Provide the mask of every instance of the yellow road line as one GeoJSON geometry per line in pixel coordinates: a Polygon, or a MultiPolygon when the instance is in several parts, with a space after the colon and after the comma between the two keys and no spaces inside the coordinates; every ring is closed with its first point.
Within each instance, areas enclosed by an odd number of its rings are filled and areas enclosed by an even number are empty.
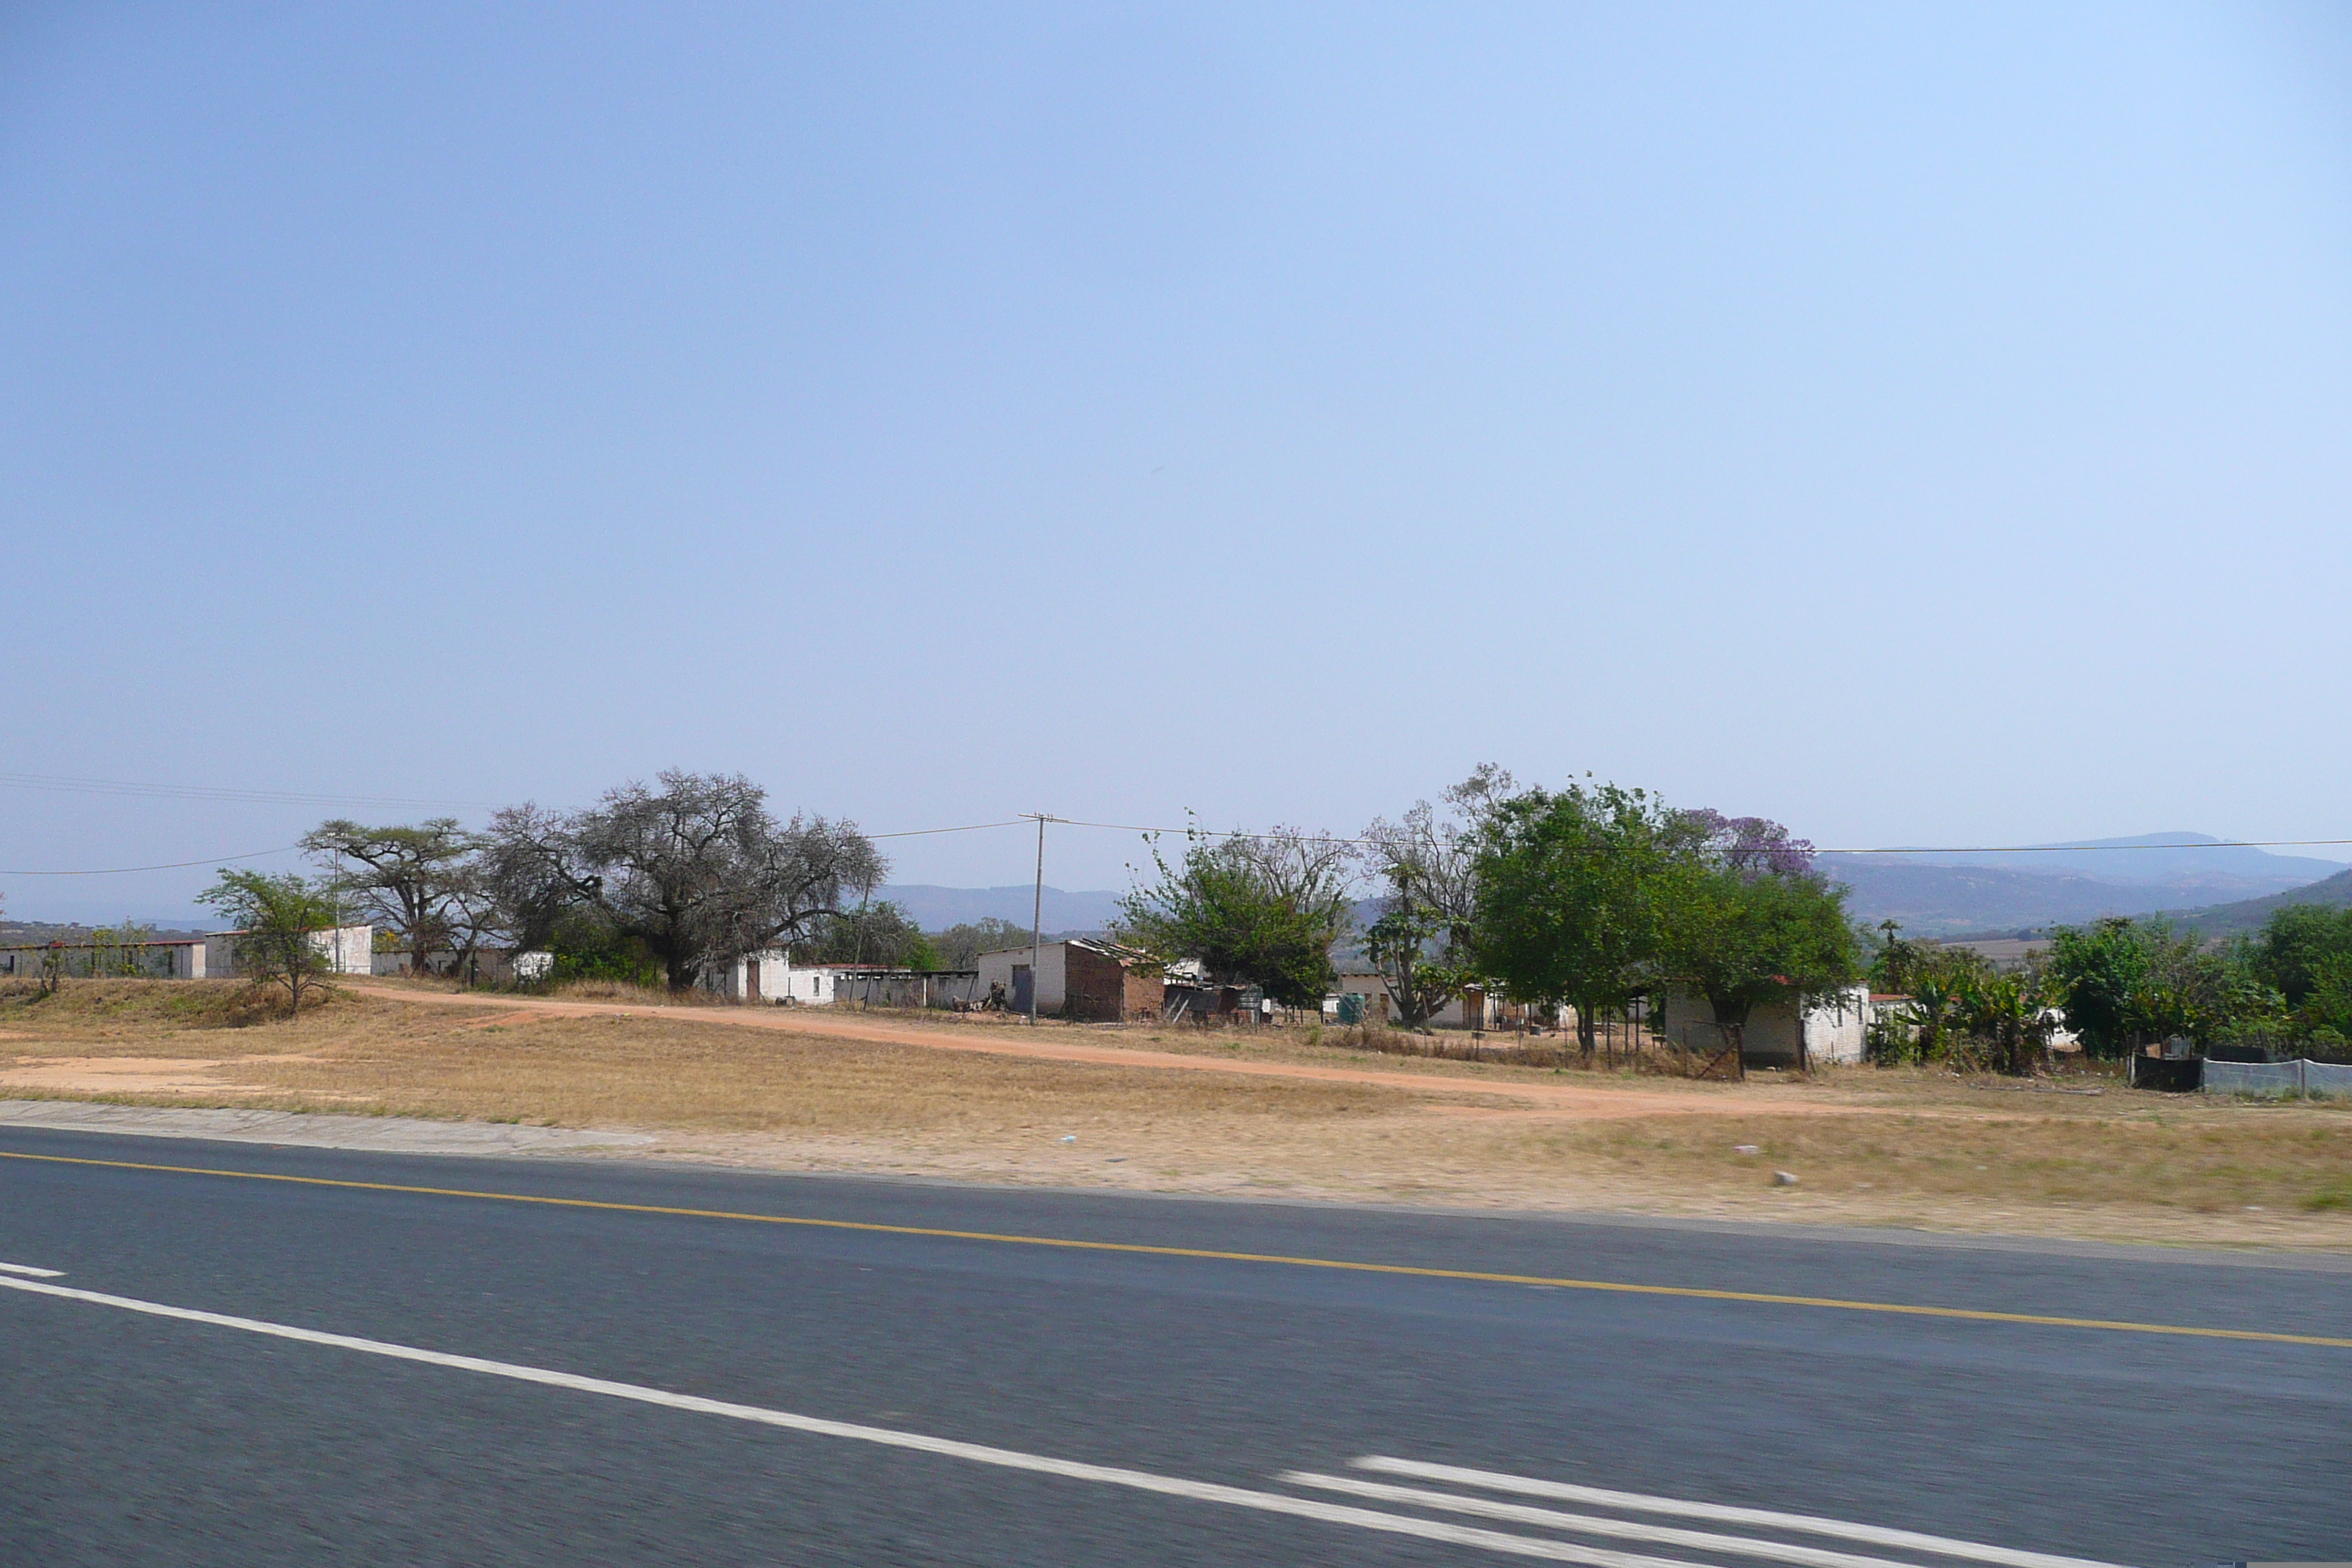
{"type": "Polygon", "coordinates": [[[1700,1288],[1573,1279],[1307,1257],[965,1230],[373,1182],[0,1151],[0,1158],[126,1170],[202,1175],[324,1187],[860,1232],[1097,1252],[1225,1261],[1407,1277],[1543,1287],[1564,1289],[1786,1306],[1940,1319],[2352,1349],[2352,1337],[2336,1337],[1700,1288]]]}

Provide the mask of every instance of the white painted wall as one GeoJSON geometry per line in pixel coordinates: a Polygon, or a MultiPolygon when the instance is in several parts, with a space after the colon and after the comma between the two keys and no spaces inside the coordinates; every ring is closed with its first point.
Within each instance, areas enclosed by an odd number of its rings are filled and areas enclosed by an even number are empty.
{"type": "MultiPolygon", "coordinates": [[[[527,953],[499,947],[483,947],[473,952],[467,967],[474,983],[503,984],[520,978],[541,977],[552,966],[553,955],[550,952],[527,953]],[[527,958],[538,964],[536,975],[521,975],[518,966],[527,958]]],[[[394,952],[377,951],[371,955],[371,973],[377,975],[406,975],[412,972],[413,955],[406,950],[394,952]]],[[[436,975],[457,975],[459,970],[458,954],[446,949],[427,953],[428,973],[436,975]]]]}
{"type": "MultiPolygon", "coordinates": [[[[1045,942],[1037,956],[1039,977],[1035,1001],[1039,1013],[1059,1012],[1066,1002],[1066,946],[1062,941],[1045,942]]],[[[1032,949],[1024,947],[980,954],[975,962],[979,972],[978,994],[985,998],[992,983],[1003,983],[1009,1004],[1014,994],[1013,968],[1030,965],[1032,949]]]]}
{"type": "Polygon", "coordinates": [[[374,930],[371,924],[338,927],[313,934],[312,944],[327,958],[330,972],[338,974],[367,975],[373,973],[372,963],[374,930]]]}
{"type": "MultiPolygon", "coordinates": [[[[1761,1005],[1752,1009],[1744,1032],[1745,1056],[1750,1062],[1784,1060],[1793,1066],[1802,1056],[1816,1064],[1850,1063],[1862,1061],[1870,1005],[1866,986],[1857,986],[1813,999],[1801,1015],[1793,1002],[1761,1005]]],[[[1660,1019],[1667,1038],[1694,1051],[1706,1052],[1721,1048],[1725,1037],[1714,1025],[1714,1010],[1704,997],[1675,991],[1666,996],[1660,1019]]]]}
{"type": "MultiPolygon", "coordinates": [[[[311,933],[311,943],[327,961],[328,973],[367,975],[373,973],[373,926],[365,924],[331,928],[311,933]]],[[[241,932],[231,931],[209,934],[203,939],[200,963],[191,960],[192,978],[218,977],[236,973],[236,943],[241,932]]]]}
{"type": "Polygon", "coordinates": [[[706,979],[707,988],[737,1002],[749,1000],[749,963],[757,962],[760,966],[758,1000],[761,1004],[829,1006],[835,1005],[842,966],[825,965],[793,966],[785,949],[772,949],[751,955],[716,972],[706,979]]]}

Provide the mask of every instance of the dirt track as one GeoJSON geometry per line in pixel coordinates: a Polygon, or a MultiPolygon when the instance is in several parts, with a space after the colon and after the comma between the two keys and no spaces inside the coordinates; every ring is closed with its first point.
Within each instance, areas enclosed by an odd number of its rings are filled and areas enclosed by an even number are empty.
{"type": "Polygon", "coordinates": [[[1054,1061],[1370,1085],[1424,1095],[1507,1098],[1523,1102],[1526,1110],[1456,1109],[1455,1114],[1597,1120],[1673,1114],[1714,1114],[1755,1108],[1758,1095],[1769,1095],[1775,1114],[1869,1114],[1882,1108],[1808,1100],[1746,1086],[1682,1083],[1668,1089],[1631,1089],[1610,1085],[1561,1084],[1235,1058],[1054,1040],[992,1026],[920,1026],[814,1009],[667,1006],[442,993],[362,985],[352,991],[385,1000],[579,1016],[628,1016],[772,1030],[798,1035],[1054,1061]]]}

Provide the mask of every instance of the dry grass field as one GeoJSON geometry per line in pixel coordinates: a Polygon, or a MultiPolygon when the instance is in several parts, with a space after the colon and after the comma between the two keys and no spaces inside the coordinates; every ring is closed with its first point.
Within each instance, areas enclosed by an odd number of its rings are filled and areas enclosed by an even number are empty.
{"type": "Polygon", "coordinates": [[[1861,1068],[1738,1085],[1375,1055],[1319,1036],[1080,1028],[689,1006],[644,1007],[642,996],[572,994],[567,1010],[381,985],[341,991],[295,1022],[235,983],[79,981],[47,997],[26,984],[0,985],[0,1096],[250,1107],[610,1128],[657,1134],[656,1154],[750,1164],[1158,1190],[1857,1224],[2231,1246],[2352,1250],[2352,1107],[2218,1102],[2129,1091],[2109,1078],[2033,1085],[1861,1068]]]}

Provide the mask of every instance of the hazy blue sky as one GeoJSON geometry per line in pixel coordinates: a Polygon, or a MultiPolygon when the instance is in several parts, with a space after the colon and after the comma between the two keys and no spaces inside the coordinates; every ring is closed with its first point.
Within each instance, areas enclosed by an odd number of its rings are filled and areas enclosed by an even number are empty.
{"type": "MultiPolygon", "coordinates": [[[[777,799],[889,831],[1045,811],[1118,821],[1356,826],[1494,759],[1539,781],[1587,769],[1693,804],[1776,816],[1824,844],[2009,842],[2181,828],[2253,837],[2351,837],[2352,35],[2340,10],[2269,6],[1009,7],[37,6],[0,11],[0,468],[9,772],[306,794],[571,805],[665,766],[747,771],[777,799]]],[[[0,869],[137,865],[283,845],[329,807],[0,790],[0,869]]],[[[92,880],[0,878],[13,914],[177,910],[206,872],[92,880]]],[[[904,880],[1023,880],[1031,847],[1018,831],[897,842],[904,880]]],[[[1061,834],[1048,877],[1069,888],[1118,883],[1131,837],[1061,834]]]]}

